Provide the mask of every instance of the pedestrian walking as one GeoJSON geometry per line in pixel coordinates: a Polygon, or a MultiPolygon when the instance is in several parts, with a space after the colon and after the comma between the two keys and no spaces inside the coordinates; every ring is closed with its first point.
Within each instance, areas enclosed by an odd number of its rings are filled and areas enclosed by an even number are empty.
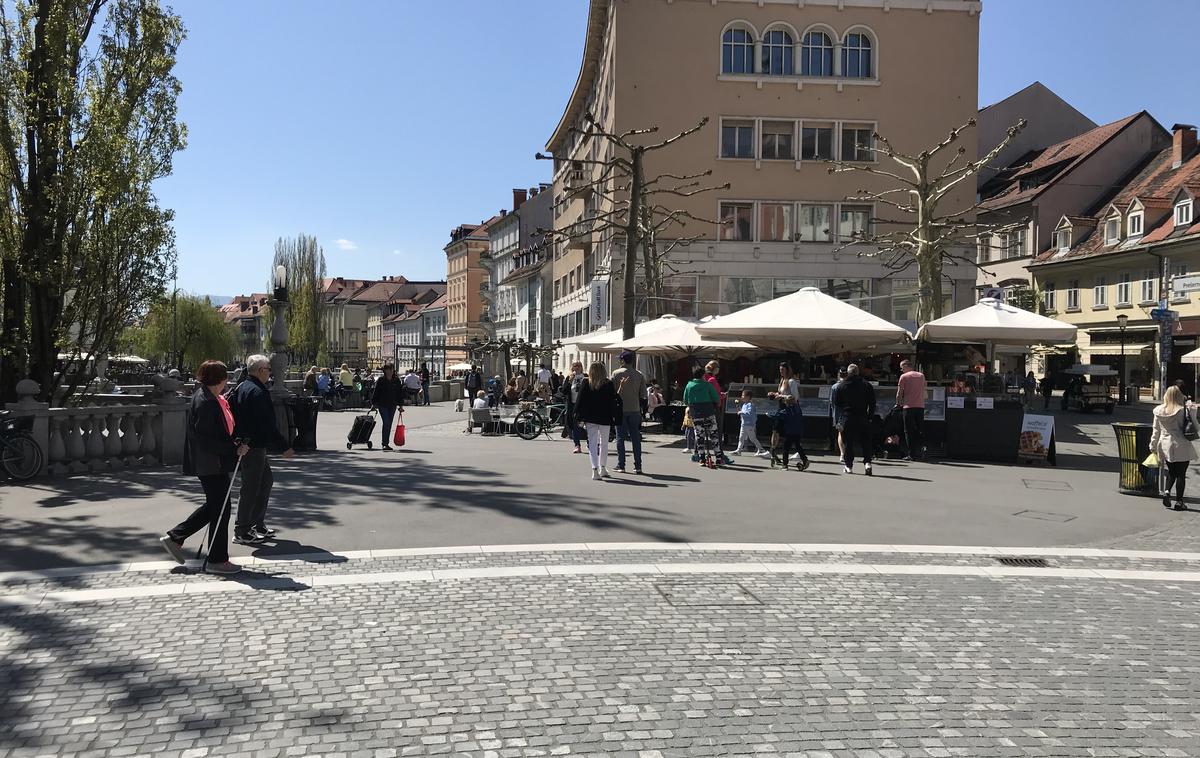
{"type": "Polygon", "coordinates": [[[620,399],[603,363],[595,362],[590,365],[587,377],[581,388],[575,410],[576,422],[586,426],[590,460],[593,480],[599,481],[610,476],[606,466],[610,427],[622,418],[620,399]]]}
{"type": "Polygon", "coordinates": [[[684,390],[684,400],[694,428],[694,439],[695,451],[692,460],[710,468],[724,463],[724,457],[719,444],[719,436],[716,416],[720,401],[719,393],[708,380],[704,369],[698,367],[693,370],[693,377],[684,390]]]}
{"type": "Polygon", "coordinates": [[[779,364],[779,383],[777,391],[768,393],[769,398],[780,400],[780,408],[782,409],[784,400],[788,395],[800,400],[800,382],[795,377],[791,367],[790,363],[784,362],[779,364]]]}
{"type": "Polygon", "coordinates": [[[422,405],[430,406],[430,372],[426,363],[421,363],[418,375],[420,379],[422,392],[422,405]]]}
{"type": "Polygon", "coordinates": [[[1040,391],[1044,401],[1043,410],[1048,410],[1053,393],[1053,379],[1048,371],[1043,377],[1040,383],[1040,391]]]}
{"type": "Polygon", "coordinates": [[[804,417],[803,410],[794,396],[786,395],[783,407],[775,415],[775,431],[782,442],[782,465],[785,470],[789,467],[789,453],[794,449],[799,457],[797,471],[804,471],[809,468],[810,463],[803,446],[804,424],[804,417]]]}
{"type": "Polygon", "coordinates": [[[484,389],[482,375],[476,367],[472,366],[465,376],[465,382],[464,387],[467,398],[473,398],[477,396],[478,391],[484,389]]]}
{"type": "Polygon", "coordinates": [[[183,462],[183,474],[198,476],[205,498],[204,503],[187,518],[160,537],[160,542],[175,561],[185,564],[184,541],[207,526],[209,543],[205,567],[207,573],[225,575],[236,574],[242,569],[229,561],[228,544],[228,525],[230,514],[231,472],[235,471],[237,459],[250,451],[246,444],[238,444],[234,437],[234,418],[227,400],[222,394],[228,379],[227,367],[219,361],[212,360],[202,363],[197,372],[198,389],[193,393],[187,424],[183,462]]]}
{"type": "Polygon", "coordinates": [[[267,455],[269,450],[282,451],[284,459],[290,459],[295,454],[289,442],[280,432],[277,425],[274,405],[265,384],[271,373],[269,360],[265,355],[257,354],[246,359],[248,378],[239,385],[233,412],[237,434],[250,448],[242,460],[242,482],[234,531],[234,541],[240,544],[257,545],[274,536],[276,531],[267,527],[265,517],[273,481],[273,475],[267,455]]]}
{"type": "Polygon", "coordinates": [[[1166,474],[1162,497],[1163,507],[1172,508],[1170,492],[1173,486],[1176,491],[1175,510],[1186,510],[1183,500],[1186,475],[1189,463],[1198,457],[1193,440],[1199,430],[1195,408],[1188,403],[1185,395],[1177,386],[1170,386],[1164,395],[1163,403],[1153,409],[1153,429],[1149,447],[1157,455],[1160,465],[1165,468],[1166,474]]]}
{"type": "Polygon", "coordinates": [[[865,466],[865,475],[872,476],[872,462],[874,442],[871,436],[871,418],[876,412],[876,400],[874,387],[861,377],[859,367],[855,364],[847,365],[847,377],[833,388],[832,399],[840,425],[839,430],[842,434],[844,474],[852,474],[855,444],[859,446],[865,466]]]}
{"type": "Polygon", "coordinates": [[[316,396],[318,393],[318,387],[317,378],[319,373],[317,366],[312,366],[309,371],[305,374],[303,386],[304,393],[309,396],[316,396]]]}
{"type": "Polygon", "coordinates": [[[404,396],[405,390],[404,383],[396,376],[395,367],[391,364],[386,364],[383,368],[383,376],[378,379],[374,387],[371,400],[371,407],[378,409],[381,418],[382,436],[382,450],[391,451],[391,431],[392,423],[398,409],[402,412],[404,404],[404,396]]]}
{"type": "Polygon", "coordinates": [[[722,389],[718,379],[721,364],[716,360],[711,360],[705,366],[704,378],[714,389],[719,397],[714,418],[717,426],[715,440],[717,461],[726,465],[730,465],[734,462],[724,453],[723,444],[723,437],[725,406],[727,395],[722,389]]]}
{"type": "Polygon", "coordinates": [[[752,393],[748,390],[743,390],[740,399],[739,418],[740,422],[739,441],[732,455],[739,455],[751,445],[755,448],[756,455],[760,457],[770,457],[770,453],[764,449],[758,439],[757,430],[757,410],[753,402],[752,393]]]}
{"type": "Polygon", "coordinates": [[[570,376],[566,379],[563,388],[563,392],[565,404],[565,417],[570,428],[570,436],[574,447],[573,454],[581,453],[581,441],[586,438],[586,433],[580,425],[574,422],[576,415],[575,411],[578,405],[580,392],[586,379],[581,361],[572,362],[570,376]]]}
{"type": "Polygon", "coordinates": [[[1037,392],[1037,381],[1033,372],[1029,371],[1022,381],[1022,392],[1025,407],[1030,407],[1037,392]]]}
{"type": "Polygon", "coordinates": [[[613,372],[612,379],[621,401],[623,415],[617,428],[617,452],[618,462],[615,470],[622,473],[626,472],[626,441],[629,440],[632,450],[634,473],[639,475],[643,473],[641,429],[642,416],[641,409],[646,390],[646,378],[636,367],[636,354],[627,350],[618,355],[622,367],[613,372]]]}
{"type": "Polygon", "coordinates": [[[923,428],[927,383],[924,375],[915,369],[911,361],[907,359],[901,361],[900,366],[902,373],[898,381],[895,404],[903,410],[903,422],[907,452],[905,460],[919,460],[924,457],[923,428]]]}

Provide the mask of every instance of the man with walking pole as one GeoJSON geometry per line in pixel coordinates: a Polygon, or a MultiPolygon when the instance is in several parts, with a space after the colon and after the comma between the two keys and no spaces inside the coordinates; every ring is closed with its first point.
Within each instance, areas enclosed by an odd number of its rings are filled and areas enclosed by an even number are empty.
{"type": "MultiPolygon", "coordinates": [[[[239,385],[233,410],[238,435],[250,449],[243,459],[242,482],[233,541],[239,544],[256,546],[275,536],[276,531],[265,526],[265,515],[273,482],[273,477],[267,454],[269,450],[282,451],[284,459],[290,459],[294,454],[289,442],[280,432],[277,425],[274,406],[266,386],[271,372],[269,360],[265,355],[251,355],[247,360],[247,379],[239,385]]],[[[283,382],[283,377],[277,377],[277,381],[283,382]]]]}

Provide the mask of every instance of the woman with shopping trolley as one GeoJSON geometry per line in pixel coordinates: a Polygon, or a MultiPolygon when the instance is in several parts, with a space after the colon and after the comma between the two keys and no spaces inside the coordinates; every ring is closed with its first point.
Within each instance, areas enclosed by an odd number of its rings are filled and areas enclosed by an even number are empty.
{"type": "Polygon", "coordinates": [[[242,458],[250,448],[233,437],[234,421],[230,407],[223,394],[228,378],[227,368],[222,362],[211,360],[203,363],[197,371],[198,387],[193,395],[187,425],[183,465],[184,474],[197,475],[206,499],[191,515],[160,538],[160,542],[173,559],[182,565],[186,559],[183,548],[185,540],[208,526],[204,570],[209,574],[229,575],[238,573],[242,568],[229,561],[229,541],[228,528],[232,483],[242,458]]]}

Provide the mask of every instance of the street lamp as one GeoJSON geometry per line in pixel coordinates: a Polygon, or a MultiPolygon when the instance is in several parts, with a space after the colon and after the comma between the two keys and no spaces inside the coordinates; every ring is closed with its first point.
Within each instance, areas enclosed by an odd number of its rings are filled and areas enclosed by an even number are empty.
{"type": "Polygon", "coordinates": [[[1126,372],[1125,351],[1126,329],[1129,317],[1125,314],[1118,314],[1117,319],[1120,332],[1120,357],[1119,396],[1118,400],[1120,404],[1127,404],[1126,385],[1126,372]]]}

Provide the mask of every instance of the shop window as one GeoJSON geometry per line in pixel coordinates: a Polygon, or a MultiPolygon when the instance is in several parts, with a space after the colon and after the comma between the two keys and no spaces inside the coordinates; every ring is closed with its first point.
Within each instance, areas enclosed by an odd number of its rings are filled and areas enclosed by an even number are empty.
{"type": "Polygon", "coordinates": [[[773,280],[768,278],[724,278],[722,289],[724,306],[730,313],[760,303],[767,302],[773,298],[773,280]]]}

